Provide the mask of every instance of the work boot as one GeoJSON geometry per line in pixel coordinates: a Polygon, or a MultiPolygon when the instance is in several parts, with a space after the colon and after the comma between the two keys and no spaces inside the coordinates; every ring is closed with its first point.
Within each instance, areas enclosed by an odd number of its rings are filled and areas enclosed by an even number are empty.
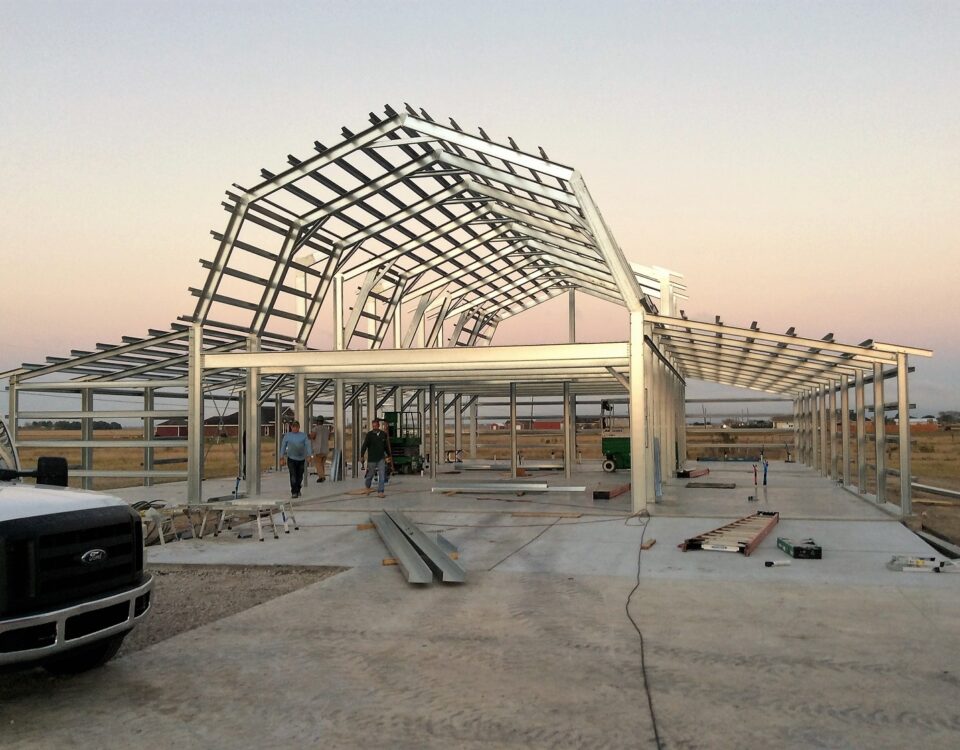
{"type": "Polygon", "coordinates": [[[378,498],[385,498],[385,493],[381,492],[379,493],[378,494],[378,498]]]}

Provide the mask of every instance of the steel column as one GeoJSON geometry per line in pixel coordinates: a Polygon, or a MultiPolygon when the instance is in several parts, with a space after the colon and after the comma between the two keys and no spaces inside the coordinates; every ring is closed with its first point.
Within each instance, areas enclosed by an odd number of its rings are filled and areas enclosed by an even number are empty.
{"type": "Polygon", "coordinates": [[[685,408],[686,399],[685,388],[685,382],[678,381],[679,394],[678,397],[678,415],[681,427],[679,431],[680,441],[680,464],[677,468],[684,469],[687,459],[687,442],[685,408]]]}
{"type": "Polygon", "coordinates": [[[886,484],[885,445],[886,441],[883,367],[881,363],[874,363],[874,396],[873,400],[874,408],[876,479],[876,502],[883,505],[886,501],[886,484]]]}
{"type": "Polygon", "coordinates": [[[334,440],[334,456],[340,455],[340,465],[335,473],[332,464],[329,471],[331,475],[337,477],[341,480],[345,479],[345,474],[343,470],[345,459],[345,427],[346,423],[345,402],[345,385],[343,379],[334,379],[334,388],[333,422],[334,440]]]}
{"type": "MultiPolygon", "coordinates": [[[[306,375],[302,374],[295,375],[294,394],[294,419],[299,422],[301,426],[301,430],[305,433],[309,432],[309,426],[308,409],[306,389],[306,375]]],[[[302,350],[303,346],[297,346],[298,350],[302,350]]]]}
{"type": "Polygon", "coordinates": [[[829,475],[831,479],[837,480],[839,475],[838,471],[839,455],[837,441],[837,426],[836,392],[837,382],[831,380],[827,386],[828,392],[829,427],[830,457],[829,475]]]}
{"type": "Polygon", "coordinates": [[[906,353],[898,352],[897,359],[898,411],[900,474],[900,493],[901,515],[906,517],[912,514],[911,475],[911,453],[908,378],[908,358],[906,353]]]}
{"type": "Polygon", "coordinates": [[[203,354],[202,350],[203,330],[200,324],[195,323],[190,326],[188,341],[189,352],[188,365],[189,380],[188,393],[188,416],[187,420],[188,442],[188,462],[187,500],[192,503],[202,503],[203,456],[203,373],[203,354]]]}
{"type": "MultiPolygon", "coordinates": [[[[154,470],[154,448],[148,445],[144,448],[143,461],[145,475],[143,481],[143,486],[152,486],[154,483],[153,477],[148,473],[154,470]]],[[[154,409],[154,388],[144,388],[143,395],[144,413],[151,413],[154,409]]],[[[144,440],[150,440],[154,439],[154,418],[150,416],[144,416],[143,421],[143,434],[144,440]]]]}
{"type": "Polygon", "coordinates": [[[477,455],[478,431],[478,398],[470,405],[470,459],[476,459],[477,455]]]}
{"type": "Polygon", "coordinates": [[[564,475],[565,479],[570,479],[572,475],[573,454],[570,448],[573,439],[575,427],[571,415],[571,403],[572,399],[570,383],[564,381],[562,394],[563,406],[564,462],[564,475]]]}
{"type": "Polygon", "coordinates": [[[844,486],[849,486],[850,482],[850,430],[849,407],[849,376],[843,376],[840,382],[841,436],[842,443],[841,450],[842,470],[840,473],[840,478],[844,486]]]}
{"type": "Polygon", "coordinates": [[[867,443],[865,421],[865,397],[864,376],[862,371],[858,370],[855,376],[855,398],[857,441],[857,485],[859,494],[865,494],[867,490],[867,443]]]}
{"type": "MultiPolygon", "coordinates": [[[[84,442],[93,440],[93,417],[88,415],[93,411],[94,395],[92,389],[85,389],[81,395],[81,408],[85,415],[81,417],[81,438],[84,442]]],[[[88,471],[93,470],[93,449],[85,446],[81,451],[81,469],[88,471]]],[[[93,489],[93,477],[84,475],[81,479],[81,485],[83,489],[89,490],[93,489]]],[[[201,419],[201,431],[202,429],[202,417],[201,419]]]]}
{"type": "Polygon", "coordinates": [[[438,391],[437,394],[435,409],[437,430],[435,439],[436,443],[436,454],[440,463],[445,462],[445,444],[446,432],[445,428],[446,422],[446,395],[445,391],[438,391]]]}
{"type": "Polygon", "coordinates": [[[455,437],[454,441],[455,459],[462,454],[462,428],[463,428],[461,407],[462,401],[462,396],[458,393],[454,398],[454,425],[455,437]]]}
{"type": "Polygon", "coordinates": [[[429,453],[429,443],[427,442],[428,416],[426,412],[425,394],[422,388],[417,391],[417,406],[421,427],[420,453],[422,457],[426,457],[429,453]]]}
{"type": "Polygon", "coordinates": [[[364,432],[367,428],[372,429],[372,421],[378,417],[377,408],[376,385],[372,383],[367,385],[366,404],[366,413],[367,419],[364,425],[364,432]]]}
{"type": "Polygon", "coordinates": [[[812,443],[812,458],[811,468],[819,472],[821,471],[821,467],[820,458],[821,454],[820,427],[820,414],[819,401],[820,393],[819,388],[811,391],[811,421],[812,443]]]}
{"type": "Polygon", "coordinates": [[[8,382],[8,430],[11,442],[16,452],[17,443],[19,414],[18,401],[19,390],[18,389],[19,379],[17,375],[10,375],[8,382]]]}
{"type": "Polygon", "coordinates": [[[646,330],[643,309],[630,312],[629,420],[631,443],[631,465],[632,509],[635,513],[646,509],[647,502],[653,498],[648,489],[648,478],[652,478],[647,464],[649,449],[648,430],[646,408],[646,361],[647,355],[644,337],[646,330]]]}
{"type": "MultiPolygon", "coordinates": [[[[248,497],[259,497],[261,493],[261,460],[260,449],[261,427],[261,408],[259,399],[260,385],[260,368],[252,367],[247,369],[246,378],[246,435],[240,437],[244,441],[246,476],[246,493],[248,497]]],[[[247,340],[247,352],[256,352],[260,350],[260,337],[251,334],[247,340]]],[[[277,432],[281,430],[281,412],[277,411],[275,418],[277,432]]]]}
{"type": "Polygon", "coordinates": [[[351,405],[352,441],[352,477],[357,478],[360,476],[359,471],[360,459],[360,450],[362,443],[362,436],[365,432],[362,416],[361,403],[357,391],[362,386],[354,384],[353,389],[351,405]]]}
{"type": "Polygon", "coordinates": [[[575,290],[571,289],[568,293],[568,343],[576,343],[576,307],[575,290]]]}
{"type": "Polygon", "coordinates": [[[428,391],[429,401],[427,406],[430,416],[430,438],[429,442],[430,446],[430,477],[435,480],[437,476],[437,471],[438,457],[436,454],[436,398],[436,386],[430,383],[428,391]]]}
{"type": "Polygon", "coordinates": [[[282,425],[283,423],[283,398],[281,394],[277,393],[274,398],[274,418],[273,422],[274,428],[274,470],[279,472],[281,467],[280,456],[283,433],[282,425]]]}
{"type": "Polygon", "coordinates": [[[830,455],[830,424],[827,413],[828,409],[827,386],[821,386],[818,388],[819,394],[819,404],[820,436],[821,440],[820,451],[821,460],[820,463],[820,474],[828,477],[830,473],[829,469],[830,455]]]}
{"type": "Polygon", "coordinates": [[[517,386],[515,382],[511,382],[509,388],[510,410],[510,447],[511,457],[510,461],[511,469],[511,478],[515,479],[518,475],[517,470],[518,466],[517,453],[518,449],[517,442],[517,386]]]}

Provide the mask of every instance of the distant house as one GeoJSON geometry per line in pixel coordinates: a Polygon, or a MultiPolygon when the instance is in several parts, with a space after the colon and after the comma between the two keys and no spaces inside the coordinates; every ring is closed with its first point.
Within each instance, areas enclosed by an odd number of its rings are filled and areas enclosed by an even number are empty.
{"type": "MultiPolygon", "coordinates": [[[[215,415],[204,419],[204,436],[209,438],[224,437],[238,437],[239,412],[235,412],[223,416],[215,415]]],[[[158,439],[184,439],[188,436],[187,419],[183,417],[177,417],[162,421],[155,428],[154,437],[158,439]]],[[[262,406],[260,433],[262,437],[274,437],[276,428],[275,423],[275,406],[262,406]]],[[[294,418],[292,409],[286,407],[282,413],[282,423],[289,424],[294,418]]]]}

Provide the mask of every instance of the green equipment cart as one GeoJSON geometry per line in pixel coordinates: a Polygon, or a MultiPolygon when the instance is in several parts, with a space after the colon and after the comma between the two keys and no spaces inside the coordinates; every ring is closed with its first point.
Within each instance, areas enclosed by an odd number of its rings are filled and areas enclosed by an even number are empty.
{"type": "Polygon", "coordinates": [[[602,467],[605,472],[613,472],[619,470],[631,468],[630,437],[605,436],[601,436],[601,448],[604,458],[602,467]]]}
{"type": "Polygon", "coordinates": [[[385,412],[385,418],[388,428],[393,468],[394,472],[404,474],[412,474],[420,471],[424,465],[420,450],[422,438],[422,430],[421,415],[416,412],[393,412],[385,412]]]}
{"type": "Polygon", "coordinates": [[[605,400],[601,402],[601,451],[604,457],[602,467],[605,472],[614,472],[618,470],[629,469],[631,465],[630,437],[624,435],[622,430],[617,430],[615,426],[615,408],[612,402],[605,400]]]}

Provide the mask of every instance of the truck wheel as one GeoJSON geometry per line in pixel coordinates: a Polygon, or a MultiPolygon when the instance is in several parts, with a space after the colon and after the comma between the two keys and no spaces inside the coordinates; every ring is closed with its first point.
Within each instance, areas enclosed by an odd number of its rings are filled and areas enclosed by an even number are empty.
{"type": "Polygon", "coordinates": [[[605,459],[602,464],[603,471],[610,473],[615,472],[616,468],[616,465],[614,461],[610,459],[605,459]]]}
{"type": "Polygon", "coordinates": [[[115,656],[129,630],[107,638],[66,652],[62,655],[45,661],[42,665],[46,671],[58,675],[74,674],[82,672],[101,666],[115,656]]]}

